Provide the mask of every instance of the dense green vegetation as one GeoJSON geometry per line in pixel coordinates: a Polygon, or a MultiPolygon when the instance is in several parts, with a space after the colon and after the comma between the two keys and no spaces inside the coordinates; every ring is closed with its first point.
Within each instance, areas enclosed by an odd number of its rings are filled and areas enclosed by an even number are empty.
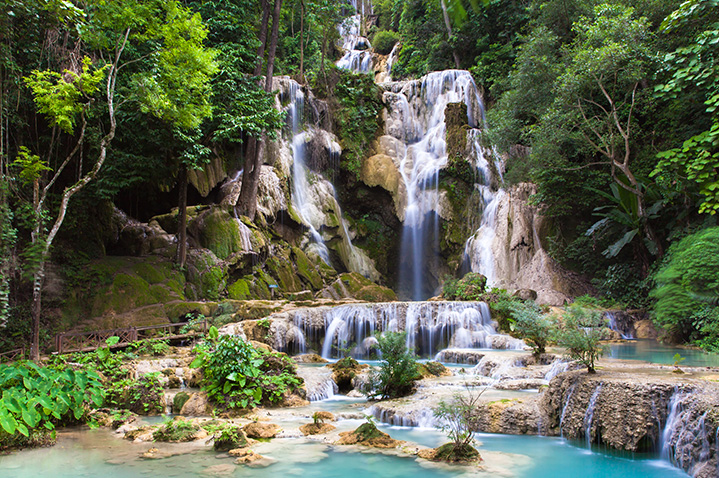
{"type": "Polygon", "coordinates": [[[418,365],[413,353],[407,349],[406,340],[407,332],[386,332],[377,336],[377,349],[381,355],[380,365],[378,369],[373,369],[370,373],[366,391],[369,397],[384,399],[405,396],[412,392],[415,380],[419,378],[418,365]]]}
{"type": "MultiPolygon", "coordinates": [[[[266,248],[243,264],[225,246],[186,259],[186,214],[195,217],[216,197],[216,185],[208,177],[248,168],[284,124],[269,83],[261,80],[262,74],[287,75],[310,87],[328,109],[304,114],[332,129],[344,150],[338,164],[324,164],[315,171],[332,177],[340,197],[355,217],[356,239],[385,271],[395,269],[399,219],[389,218],[392,198],[376,198],[358,182],[364,159],[375,153],[375,141],[382,130],[382,92],[370,74],[355,74],[333,67],[340,54],[338,24],[351,12],[349,6],[323,0],[279,2],[276,21],[267,1],[121,1],[0,1],[0,328],[0,351],[31,343],[34,358],[56,332],[74,324],[61,317],[64,308],[91,309],[70,294],[41,295],[49,281],[90,289],[109,277],[85,276],[87,264],[108,254],[109,237],[115,235],[113,205],[142,221],[162,215],[162,227],[181,244],[164,252],[184,281],[172,277],[171,294],[159,286],[145,295],[175,300],[222,299],[230,286],[234,297],[271,297],[270,286],[304,290],[285,269],[267,276],[268,242],[278,240],[277,231],[252,236],[266,248]]],[[[489,123],[484,139],[506,157],[505,186],[531,180],[538,188],[532,199],[551,223],[543,237],[554,259],[591,281],[599,294],[621,306],[651,309],[670,338],[716,347],[716,302],[693,290],[673,302],[678,258],[703,248],[678,242],[716,226],[719,207],[719,125],[716,112],[719,101],[719,1],[710,0],[504,0],[428,2],[423,0],[374,0],[373,12],[360,27],[383,56],[397,46],[398,55],[391,71],[395,79],[416,78],[436,69],[469,69],[483,94],[489,123]]],[[[502,328],[508,329],[512,300],[500,291],[484,291],[484,284],[453,280],[445,282],[445,298],[490,300],[502,328]]],[[[242,202],[236,210],[224,209],[212,217],[253,214],[242,202]]],[[[707,285],[716,282],[717,272],[707,267],[698,273],[707,285]]],[[[314,293],[331,277],[308,274],[314,293]]],[[[451,182],[451,200],[461,205],[467,197],[451,182]]],[[[304,261],[299,252],[286,253],[291,260],[304,261]]]]}
{"type": "Polygon", "coordinates": [[[256,349],[247,341],[239,337],[227,335],[217,337],[217,331],[214,327],[210,330],[209,339],[196,347],[197,356],[192,363],[192,367],[199,368],[204,372],[202,386],[212,401],[229,409],[250,409],[263,404],[268,405],[280,403],[288,393],[296,392],[302,383],[302,379],[296,376],[295,364],[284,354],[271,353],[256,349]]]}

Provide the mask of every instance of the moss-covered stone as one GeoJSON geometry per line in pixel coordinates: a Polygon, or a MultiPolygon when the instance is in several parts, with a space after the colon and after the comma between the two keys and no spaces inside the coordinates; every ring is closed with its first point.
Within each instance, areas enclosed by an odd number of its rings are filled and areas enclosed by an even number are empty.
{"type": "Polygon", "coordinates": [[[204,212],[193,222],[189,228],[202,246],[210,250],[220,259],[227,259],[231,254],[242,250],[239,226],[236,219],[232,217],[228,211],[219,207],[215,207],[204,212]]]}
{"type": "Polygon", "coordinates": [[[207,317],[212,316],[218,305],[216,302],[196,302],[189,301],[185,302],[181,302],[166,304],[165,307],[166,314],[168,319],[173,322],[177,322],[188,314],[191,313],[198,313],[207,317]]]}
{"type": "Polygon", "coordinates": [[[235,300],[246,300],[250,298],[250,289],[248,280],[244,279],[239,279],[230,285],[227,290],[229,298],[235,300]]]}
{"type": "Polygon", "coordinates": [[[177,414],[181,411],[184,404],[188,401],[190,397],[187,392],[179,392],[174,396],[173,400],[172,409],[173,413],[177,414]]]}
{"type": "Polygon", "coordinates": [[[187,273],[186,294],[188,298],[199,299],[207,299],[214,300],[218,299],[226,287],[227,273],[222,262],[209,250],[193,250],[188,253],[187,262],[187,273]]]}
{"type": "Polygon", "coordinates": [[[302,250],[296,247],[292,247],[292,252],[295,262],[297,268],[297,272],[313,290],[318,290],[322,288],[323,284],[322,277],[308,257],[302,250]]]}
{"type": "Polygon", "coordinates": [[[269,258],[266,263],[270,273],[273,277],[277,279],[281,294],[302,291],[303,287],[295,272],[289,257],[288,251],[280,250],[277,254],[269,258]]]}

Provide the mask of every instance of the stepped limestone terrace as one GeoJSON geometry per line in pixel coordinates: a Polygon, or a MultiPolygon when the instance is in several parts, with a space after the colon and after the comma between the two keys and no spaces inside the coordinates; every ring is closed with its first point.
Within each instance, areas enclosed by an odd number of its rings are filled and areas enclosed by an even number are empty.
{"type": "MultiPolygon", "coordinates": [[[[389,303],[372,303],[299,309],[269,315],[269,340],[277,350],[284,351],[291,354],[306,353],[313,350],[326,358],[339,357],[344,349],[350,348],[350,353],[354,358],[371,358],[371,346],[376,343],[375,334],[387,331],[407,331],[407,346],[421,357],[433,357],[446,348],[471,349],[522,349],[525,343],[506,335],[497,333],[492,323],[488,305],[482,302],[393,302],[389,303]]],[[[225,327],[221,332],[239,334],[253,339],[258,321],[246,321],[225,327]]]]}

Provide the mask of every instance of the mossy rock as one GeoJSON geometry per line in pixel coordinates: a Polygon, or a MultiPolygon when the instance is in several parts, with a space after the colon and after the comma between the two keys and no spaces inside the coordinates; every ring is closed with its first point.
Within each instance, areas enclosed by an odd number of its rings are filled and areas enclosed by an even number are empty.
{"type": "Polygon", "coordinates": [[[244,279],[239,279],[233,283],[227,288],[228,296],[230,299],[237,300],[246,300],[251,297],[250,292],[250,284],[248,280],[244,279]]]}
{"type": "Polygon", "coordinates": [[[161,442],[186,442],[193,441],[201,427],[195,423],[179,417],[177,417],[171,421],[165,423],[153,432],[153,440],[161,442]]]}
{"type": "Polygon", "coordinates": [[[370,302],[383,302],[396,301],[397,299],[395,292],[388,288],[374,283],[360,274],[355,272],[340,274],[338,281],[342,281],[342,285],[337,282],[332,285],[339,295],[343,295],[342,287],[343,284],[350,296],[360,300],[370,302]]]}
{"type": "Polygon", "coordinates": [[[187,392],[180,392],[175,395],[173,399],[172,410],[174,414],[179,414],[183,407],[185,403],[189,400],[190,396],[187,392]]]}
{"type": "Polygon", "coordinates": [[[268,259],[266,263],[271,275],[279,282],[280,291],[279,292],[283,294],[293,292],[298,292],[304,289],[301,282],[298,278],[290,262],[288,257],[278,256],[273,256],[268,259]]]}
{"type": "Polygon", "coordinates": [[[447,443],[435,449],[433,461],[439,461],[458,464],[472,464],[481,461],[480,452],[470,445],[466,444],[457,445],[453,443],[447,443]]]}
{"type": "Polygon", "coordinates": [[[312,262],[306,254],[300,249],[296,247],[292,247],[292,252],[297,269],[298,274],[314,291],[321,289],[323,285],[323,281],[321,276],[312,262]]]}
{"type": "Polygon", "coordinates": [[[217,300],[226,288],[227,274],[224,265],[212,251],[205,249],[191,250],[187,257],[187,282],[185,288],[188,298],[217,300]]]}
{"type": "Polygon", "coordinates": [[[178,322],[189,313],[198,313],[207,317],[212,316],[217,307],[217,302],[196,302],[188,301],[186,302],[180,302],[168,304],[165,305],[165,310],[168,318],[173,322],[178,322]]]}
{"type": "Polygon", "coordinates": [[[232,217],[228,211],[219,207],[214,207],[210,210],[204,212],[194,220],[188,228],[197,239],[202,247],[209,249],[220,259],[227,259],[231,254],[242,251],[241,238],[238,224],[236,219],[232,217]]]}

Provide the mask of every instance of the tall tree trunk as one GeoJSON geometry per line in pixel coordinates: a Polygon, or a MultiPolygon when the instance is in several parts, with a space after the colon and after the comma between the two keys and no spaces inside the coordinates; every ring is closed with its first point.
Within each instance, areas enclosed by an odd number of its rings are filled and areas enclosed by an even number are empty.
{"type": "Polygon", "coordinates": [[[301,84],[305,84],[304,75],[304,25],[305,9],[304,0],[300,0],[301,11],[301,15],[300,22],[301,20],[300,29],[300,71],[299,80],[301,84]]]}
{"type": "MultiPolygon", "coordinates": [[[[446,0],[440,0],[441,8],[442,8],[443,16],[446,28],[448,35],[448,41],[451,41],[453,34],[446,4],[446,0]]],[[[456,68],[460,70],[460,62],[458,54],[455,48],[452,48],[452,51],[455,63],[456,68]]]]}
{"type": "MultiPolygon", "coordinates": [[[[248,145],[245,162],[245,168],[243,172],[243,180],[236,210],[254,220],[257,208],[257,192],[262,163],[263,163],[263,140],[258,140],[251,138],[248,145]]],[[[268,93],[272,91],[272,81],[278,36],[282,0],[275,0],[272,18],[273,23],[268,52],[267,70],[264,89],[268,93]]]]}
{"type": "Polygon", "coordinates": [[[178,183],[179,187],[178,208],[178,238],[177,263],[180,268],[185,268],[187,249],[187,188],[187,166],[183,164],[181,167],[178,183]]]}
{"type": "Polygon", "coordinates": [[[259,34],[259,41],[260,43],[257,54],[258,56],[254,72],[254,76],[259,76],[262,71],[262,67],[266,45],[267,31],[270,10],[269,7],[269,0],[262,0],[261,2],[263,11],[261,24],[259,34]]]}

